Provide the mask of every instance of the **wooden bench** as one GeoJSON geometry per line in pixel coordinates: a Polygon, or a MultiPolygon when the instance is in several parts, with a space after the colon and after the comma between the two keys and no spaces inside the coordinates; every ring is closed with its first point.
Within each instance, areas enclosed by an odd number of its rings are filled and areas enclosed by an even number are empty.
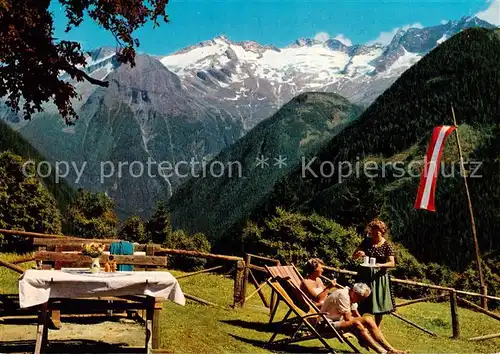
{"type": "MultiPolygon", "coordinates": [[[[39,250],[55,250],[56,247],[62,251],[80,251],[82,247],[82,244],[86,244],[94,242],[97,243],[101,243],[105,246],[107,251],[109,251],[110,244],[114,242],[118,242],[118,240],[110,240],[88,239],[83,240],[67,239],[62,237],[60,238],[33,238],[33,246],[39,250]]],[[[144,244],[140,244],[134,243],[134,251],[145,251],[148,246],[152,247],[157,250],[161,246],[154,244],[149,245],[144,244]]]]}
{"type": "MultiPolygon", "coordinates": [[[[39,259],[35,259],[41,269],[41,264],[49,265],[54,269],[81,267],[82,265],[87,266],[85,258],[75,258],[67,255],[61,256],[54,254],[53,252],[73,255],[80,252],[83,244],[88,244],[93,242],[102,243],[105,247],[105,252],[109,254],[110,244],[119,240],[80,239],[78,240],[62,238],[60,238],[33,238],[33,246],[39,251],[35,253],[39,259]],[[44,251],[52,253],[40,253],[44,251]]],[[[160,249],[160,245],[154,244],[140,244],[134,243],[134,258],[119,256],[120,261],[125,261],[130,263],[120,263],[117,261],[118,264],[130,264],[146,270],[152,267],[167,267],[167,258],[155,256],[155,253],[160,249]],[[139,256],[150,256],[148,258],[139,256]]],[[[105,263],[108,258],[103,258],[100,263],[105,263]]],[[[114,255],[116,261],[117,255],[114,255]]]]}
{"type": "MultiPolygon", "coordinates": [[[[36,251],[34,255],[35,261],[40,262],[42,267],[45,264],[49,265],[55,269],[68,268],[78,268],[91,266],[91,258],[87,256],[76,253],[49,251],[36,251]]],[[[114,259],[118,265],[123,264],[147,267],[158,267],[167,268],[167,257],[163,256],[131,255],[113,255],[114,259]]],[[[108,261],[109,255],[105,254],[100,259],[100,263],[103,264],[108,261]]]]}

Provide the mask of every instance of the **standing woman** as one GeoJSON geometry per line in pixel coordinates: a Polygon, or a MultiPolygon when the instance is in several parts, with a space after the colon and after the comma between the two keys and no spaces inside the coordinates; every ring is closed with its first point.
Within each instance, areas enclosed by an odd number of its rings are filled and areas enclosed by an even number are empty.
{"type": "Polygon", "coordinates": [[[366,230],[369,236],[362,242],[353,254],[353,259],[355,260],[366,256],[376,258],[376,263],[375,267],[359,267],[358,276],[358,281],[368,284],[371,288],[371,295],[364,302],[360,304],[360,312],[365,313],[370,313],[374,315],[376,324],[380,327],[383,315],[394,311],[395,307],[392,292],[392,288],[388,272],[388,269],[395,268],[395,259],[393,247],[385,237],[387,230],[386,224],[382,220],[375,219],[369,223],[366,230]]]}

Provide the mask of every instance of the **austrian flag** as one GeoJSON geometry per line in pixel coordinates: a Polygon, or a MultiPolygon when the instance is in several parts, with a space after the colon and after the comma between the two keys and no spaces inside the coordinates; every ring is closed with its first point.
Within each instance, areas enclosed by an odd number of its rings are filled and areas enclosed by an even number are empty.
{"type": "Polygon", "coordinates": [[[455,126],[439,126],[434,129],[430,143],[428,147],[424,162],[424,168],[422,172],[417,198],[415,204],[415,208],[420,209],[425,209],[431,211],[435,211],[435,193],[437,177],[439,172],[439,166],[445,141],[448,136],[455,130],[455,126]]]}

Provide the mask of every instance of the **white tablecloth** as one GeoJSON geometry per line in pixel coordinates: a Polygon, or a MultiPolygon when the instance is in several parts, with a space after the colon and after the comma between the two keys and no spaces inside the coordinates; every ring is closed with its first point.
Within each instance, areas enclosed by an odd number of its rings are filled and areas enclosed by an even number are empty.
{"type": "Polygon", "coordinates": [[[20,307],[25,308],[45,303],[51,298],[73,298],[132,295],[145,295],[168,299],[180,305],[185,305],[185,299],[177,280],[168,272],[163,271],[139,272],[117,272],[111,273],[101,272],[93,274],[87,271],[79,271],[71,270],[67,271],[53,270],[28,270],[19,278],[19,291],[20,307]]]}

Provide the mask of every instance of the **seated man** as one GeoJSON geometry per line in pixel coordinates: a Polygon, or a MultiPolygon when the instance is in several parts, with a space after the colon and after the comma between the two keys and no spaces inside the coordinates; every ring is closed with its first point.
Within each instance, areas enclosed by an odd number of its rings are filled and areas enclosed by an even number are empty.
{"type": "Polygon", "coordinates": [[[335,328],[347,332],[352,332],[358,339],[362,343],[366,343],[367,346],[379,353],[405,353],[407,352],[397,350],[389,344],[376,324],[373,318],[369,316],[362,317],[357,310],[357,303],[363,300],[370,295],[371,290],[365,283],[356,283],[351,289],[347,287],[333,291],[325,300],[321,308],[321,312],[327,313],[326,317],[330,320],[335,328]]]}

